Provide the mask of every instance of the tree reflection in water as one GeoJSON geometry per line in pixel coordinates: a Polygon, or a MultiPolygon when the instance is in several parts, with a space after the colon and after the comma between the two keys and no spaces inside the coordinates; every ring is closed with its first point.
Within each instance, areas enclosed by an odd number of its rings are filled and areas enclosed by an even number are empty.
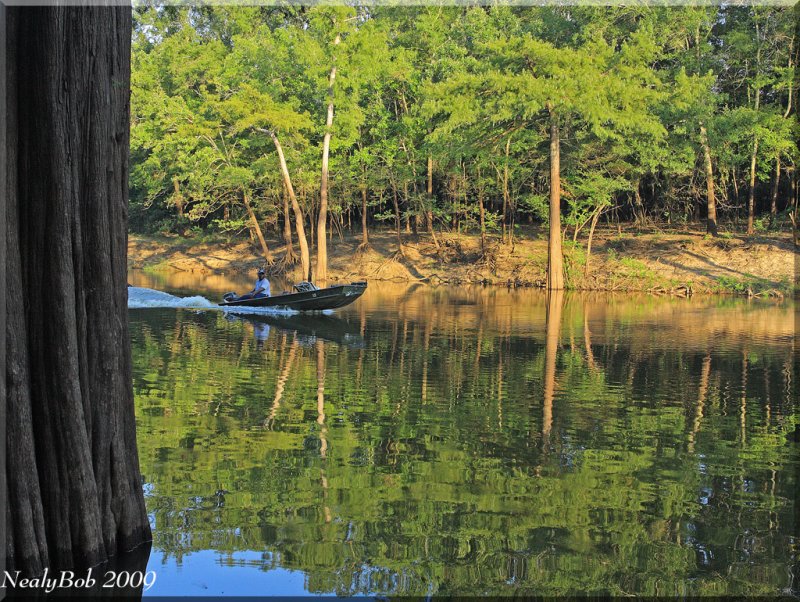
{"type": "Polygon", "coordinates": [[[184,310],[130,311],[140,451],[155,539],[152,565],[192,564],[192,553],[212,549],[224,565],[239,551],[263,551],[254,568],[303,570],[306,590],[321,593],[487,593],[688,595],[693,594],[777,594],[791,589],[797,457],[795,387],[792,371],[792,306],[713,299],[676,300],[475,289],[372,287],[361,301],[321,324],[271,325],[270,337],[258,342],[251,322],[184,310]],[[225,492],[223,504],[213,504],[219,491],[225,492]]]}

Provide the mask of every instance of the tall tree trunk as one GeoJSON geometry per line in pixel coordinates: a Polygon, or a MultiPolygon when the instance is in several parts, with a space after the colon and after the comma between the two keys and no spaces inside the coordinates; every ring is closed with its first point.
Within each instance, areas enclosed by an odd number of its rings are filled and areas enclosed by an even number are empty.
{"type": "Polygon", "coordinates": [[[771,197],[771,203],[770,212],[773,219],[777,216],[777,201],[779,193],[781,167],[780,156],[778,155],[775,160],[775,172],[771,197]]]}
{"type": "Polygon", "coordinates": [[[174,191],[173,200],[177,209],[179,217],[184,217],[184,199],[181,193],[180,189],[180,185],[178,177],[173,177],[173,183],[174,191]]]}
{"type": "Polygon", "coordinates": [[[593,236],[598,221],[605,208],[601,206],[602,207],[597,208],[592,218],[588,237],[586,255],[584,277],[588,277],[590,270],[590,261],[593,236]]]}
{"type": "MultiPolygon", "coordinates": [[[[755,196],[756,176],[757,158],[759,142],[758,136],[755,134],[751,157],[748,202],[747,236],[754,234],[754,210],[755,196]]],[[[756,21],[756,40],[757,44],[756,63],[756,77],[760,75],[761,54],[760,31],[758,23],[756,21]]],[[[759,112],[761,89],[757,87],[755,91],[754,108],[756,115],[759,112]]]]}
{"type": "Polygon", "coordinates": [[[485,218],[484,197],[483,199],[484,189],[480,181],[480,166],[477,169],[477,184],[478,188],[477,192],[479,207],[479,222],[481,238],[481,251],[483,255],[486,250],[486,237],[485,218]]]}
{"type": "Polygon", "coordinates": [[[397,252],[402,255],[403,251],[402,246],[403,244],[401,232],[401,217],[399,209],[397,190],[395,185],[396,184],[392,183],[392,195],[393,205],[395,216],[396,235],[397,235],[398,250],[397,252]]]}
{"type": "Polygon", "coordinates": [[[434,201],[433,194],[433,161],[431,156],[429,154],[427,161],[427,190],[426,213],[426,221],[428,231],[432,238],[435,247],[437,251],[441,248],[435,233],[433,220],[432,205],[434,201]]]}
{"type": "Polygon", "coordinates": [[[137,454],[127,310],[127,228],[131,7],[61,7],[0,8],[7,19],[0,41],[6,54],[6,180],[0,203],[6,205],[6,370],[6,480],[9,505],[6,515],[6,568],[37,576],[45,570],[88,568],[150,540],[137,454]]]}
{"type": "Polygon", "coordinates": [[[506,237],[506,233],[508,226],[508,220],[507,216],[508,212],[510,198],[509,191],[509,160],[511,137],[509,134],[505,149],[505,160],[503,170],[503,182],[502,187],[503,197],[502,220],[502,241],[505,245],[506,237]]]}
{"type": "MultiPolygon", "coordinates": [[[[327,248],[326,233],[328,214],[328,180],[329,154],[334,112],[333,93],[336,74],[335,54],[333,60],[334,64],[331,69],[329,77],[328,98],[325,132],[323,140],[321,187],[320,192],[320,205],[317,224],[317,252],[316,277],[318,281],[324,285],[327,280],[327,248]]],[[[334,47],[340,43],[340,37],[338,34],[334,41],[334,47]]]]}
{"type": "Polygon", "coordinates": [[[243,202],[253,225],[253,228],[259,241],[265,260],[268,265],[273,263],[272,256],[262,232],[260,225],[251,205],[249,195],[245,192],[243,195],[243,202]]]}
{"type": "Polygon", "coordinates": [[[362,233],[362,242],[360,246],[363,248],[369,247],[368,224],[368,215],[367,213],[368,201],[367,197],[368,193],[366,185],[361,187],[362,199],[362,209],[361,213],[362,233]]]}
{"type": "Polygon", "coordinates": [[[713,172],[711,156],[706,127],[702,124],[700,125],[701,143],[703,149],[706,180],[707,198],[707,232],[715,237],[718,236],[715,193],[714,187],[713,172]]]}
{"type": "Polygon", "coordinates": [[[748,210],[747,235],[754,235],[754,208],[755,196],[756,176],[757,156],[759,141],[757,137],[754,140],[752,153],[751,155],[750,174],[748,198],[748,210]]]}
{"type": "Polygon", "coordinates": [[[561,240],[560,201],[560,135],[557,114],[550,108],[550,193],[548,259],[547,290],[560,290],[564,288],[564,278],[563,255],[561,240]]]}
{"type": "Polygon", "coordinates": [[[279,162],[285,186],[289,196],[295,216],[295,225],[301,252],[302,280],[310,280],[310,256],[308,244],[305,233],[304,222],[304,216],[297,200],[288,169],[282,147],[274,131],[261,129],[259,131],[269,134],[275,146],[279,158],[279,162]]]}
{"type": "Polygon", "coordinates": [[[283,213],[284,219],[283,235],[286,248],[284,258],[284,262],[287,264],[294,264],[297,259],[293,246],[291,224],[291,218],[288,193],[285,184],[282,188],[283,213]]]}

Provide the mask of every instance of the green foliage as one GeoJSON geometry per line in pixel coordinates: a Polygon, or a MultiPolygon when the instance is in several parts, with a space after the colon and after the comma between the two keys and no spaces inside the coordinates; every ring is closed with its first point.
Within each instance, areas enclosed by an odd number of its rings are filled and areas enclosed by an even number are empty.
{"type": "Polygon", "coordinates": [[[560,131],[564,224],[581,227],[598,209],[613,207],[622,219],[647,216],[679,224],[695,219],[705,194],[700,128],[707,130],[722,219],[744,210],[735,190],[746,188],[750,157],[757,139],[757,205],[764,209],[777,163],[795,170],[800,132],[788,97],[797,97],[797,80],[789,53],[793,32],[788,8],[723,5],[716,7],[396,7],[319,6],[306,10],[245,7],[140,7],[135,10],[131,110],[131,223],[136,229],[184,231],[192,224],[215,231],[232,229],[225,222],[246,219],[242,198],[247,193],[259,218],[275,219],[282,211],[282,183],[270,131],[279,136],[304,213],[313,220],[319,194],[320,162],[331,68],[336,67],[330,162],[330,219],[361,210],[362,190],[368,190],[368,221],[382,221],[396,194],[403,216],[431,214],[439,227],[476,230],[478,197],[483,199],[490,231],[526,216],[545,224],[549,215],[549,123],[556,118],[560,131]],[[430,159],[432,190],[427,192],[430,159]]]}

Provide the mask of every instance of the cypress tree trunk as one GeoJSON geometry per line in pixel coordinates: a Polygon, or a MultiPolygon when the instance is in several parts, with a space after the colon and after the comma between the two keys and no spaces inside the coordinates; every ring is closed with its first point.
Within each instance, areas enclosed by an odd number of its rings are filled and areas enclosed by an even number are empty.
{"type": "Polygon", "coordinates": [[[549,230],[547,286],[547,290],[560,290],[564,288],[563,252],[561,243],[560,210],[560,136],[558,123],[556,114],[551,110],[550,115],[550,200],[549,215],[550,219],[549,230]]]}
{"type": "Polygon", "coordinates": [[[701,142],[704,154],[704,164],[706,177],[707,199],[707,232],[715,237],[718,236],[715,195],[712,163],[706,128],[701,124],[700,128],[701,138],[701,142]]]}
{"type": "Polygon", "coordinates": [[[245,192],[243,195],[243,202],[253,225],[254,230],[261,246],[264,256],[266,264],[273,264],[272,256],[265,239],[259,223],[250,203],[249,194],[245,192]]]}
{"type": "Polygon", "coordinates": [[[291,215],[289,206],[288,193],[284,184],[282,195],[284,220],[283,235],[286,247],[284,262],[287,264],[294,264],[298,260],[293,248],[291,224],[291,215]]]}
{"type": "Polygon", "coordinates": [[[258,130],[270,135],[278,154],[282,177],[295,215],[296,230],[301,252],[302,279],[309,281],[311,276],[310,269],[310,256],[308,244],[305,233],[304,222],[304,217],[296,197],[281,144],[273,131],[261,128],[258,130]]]}
{"type": "Polygon", "coordinates": [[[362,201],[361,215],[362,233],[362,238],[361,247],[366,248],[369,244],[367,213],[367,187],[365,185],[361,187],[362,201]]]}
{"type": "Polygon", "coordinates": [[[137,456],[127,311],[127,220],[131,7],[27,7],[6,9],[7,172],[3,200],[7,205],[6,369],[7,453],[6,474],[9,504],[6,520],[7,568],[38,576],[48,566],[51,570],[89,567],[150,540],[137,456]]]}
{"type": "MultiPolygon", "coordinates": [[[[327,249],[326,232],[328,213],[328,187],[329,153],[334,112],[333,97],[333,91],[336,74],[335,57],[334,64],[330,71],[328,92],[328,102],[326,118],[326,126],[323,143],[322,163],[321,172],[320,207],[317,226],[317,280],[324,286],[327,279],[327,249]]],[[[340,43],[340,36],[337,35],[334,41],[334,47],[340,43]]]]}

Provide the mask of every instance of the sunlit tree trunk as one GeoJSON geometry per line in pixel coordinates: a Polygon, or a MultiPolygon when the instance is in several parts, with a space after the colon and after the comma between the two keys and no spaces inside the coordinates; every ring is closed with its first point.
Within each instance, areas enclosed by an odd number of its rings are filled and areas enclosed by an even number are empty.
{"type": "MultiPolygon", "coordinates": [[[[329,154],[334,112],[333,93],[336,74],[336,68],[335,63],[330,72],[328,91],[328,100],[322,158],[322,172],[320,194],[320,205],[317,224],[317,254],[316,277],[318,281],[324,285],[327,280],[327,248],[326,233],[328,213],[328,182],[329,154]]],[[[334,47],[340,43],[340,37],[338,34],[334,41],[334,47]]]]}
{"type": "Polygon", "coordinates": [[[714,187],[713,172],[711,156],[706,128],[701,124],[700,128],[701,138],[701,143],[704,155],[704,163],[706,179],[707,199],[707,232],[715,237],[718,236],[715,193],[714,187]]]}
{"type": "Polygon", "coordinates": [[[253,225],[254,230],[261,246],[265,261],[268,265],[273,262],[271,254],[265,239],[260,225],[251,205],[249,196],[247,193],[243,193],[243,202],[253,225]]]}
{"type": "Polygon", "coordinates": [[[508,137],[505,149],[505,160],[503,168],[503,176],[502,189],[503,197],[502,220],[502,237],[503,243],[505,243],[508,224],[508,211],[510,202],[509,185],[509,160],[511,136],[508,137]]]}
{"type": "Polygon", "coordinates": [[[560,136],[557,116],[551,108],[550,113],[550,196],[549,221],[548,264],[547,281],[546,285],[548,290],[560,290],[564,288],[563,254],[561,240],[560,201],[560,136]]]}
{"type": "Polygon", "coordinates": [[[440,246],[434,230],[433,215],[431,206],[434,201],[433,196],[433,161],[431,156],[429,154],[427,161],[427,189],[426,218],[427,229],[432,238],[436,249],[438,250],[440,246]]]}
{"type": "Polygon", "coordinates": [[[772,191],[770,212],[773,220],[777,214],[777,201],[779,192],[780,182],[781,165],[780,156],[776,156],[775,163],[775,171],[772,191]]]}
{"type": "Polygon", "coordinates": [[[305,233],[304,222],[304,216],[296,197],[281,144],[274,131],[261,129],[259,130],[269,134],[275,146],[279,158],[279,162],[285,186],[289,196],[295,216],[295,222],[296,230],[301,252],[302,280],[310,280],[310,256],[308,244],[305,233]]]}
{"type": "Polygon", "coordinates": [[[296,263],[297,258],[293,246],[291,224],[291,215],[290,211],[288,194],[285,184],[282,188],[282,196],[284,221],[283,234],[286,250],[285,249],[284,261],[287,265],[296,263]]]}
{"type": "Polygon", "coordinates": [[[37,576],[44,571],[94,566],[150,540],[137,454],[127,310],[127,229],[131,7],[59,7],[0,8],[6,19],[2,40],[7,67],[4,84],[7,133],[5,144],[7,174],[1,201],[6,207],[6,350],[6,480],[9,506],[6,515],[6,568],[37,576]]]}
{"type": "Polygon", "coordinates": [[[369,246],[368,225],[368,217],[367,212],[368,204],[368,200],[367,196],[368,192],[366,186],[362,186],[361,190],[362,200],[361,222],[362,226],[362,241],[360,247],[365,248],[369,246]]]}
{"type": "Polygon", "coordinates": [[[478,165],[477,172],[477,192],[479,208],[479,221],[481,240],[481,252],[485,254],[486,248],[486,236],[485,219],[484,196],[484,188],[480,180],[481,176],[480,168],[478,165]]]}
{"type": "MultiPolygon", "coordinates": [[[[754,211],[757,161],[759,138],[755,134],[753,142],[753,147],[751,156],[748,201],[748,210],[747,235],[754,235],[754,211]]],[[[761,55],[760,32],[758,22],[756,22],[756,41],[757,45],[756,62],[756,77],[758,77],[760,72],[761,55]]],[[[757,115],[760,105],[761,89],[759,86],[755,91],[754,110],[757,115]]]]}

